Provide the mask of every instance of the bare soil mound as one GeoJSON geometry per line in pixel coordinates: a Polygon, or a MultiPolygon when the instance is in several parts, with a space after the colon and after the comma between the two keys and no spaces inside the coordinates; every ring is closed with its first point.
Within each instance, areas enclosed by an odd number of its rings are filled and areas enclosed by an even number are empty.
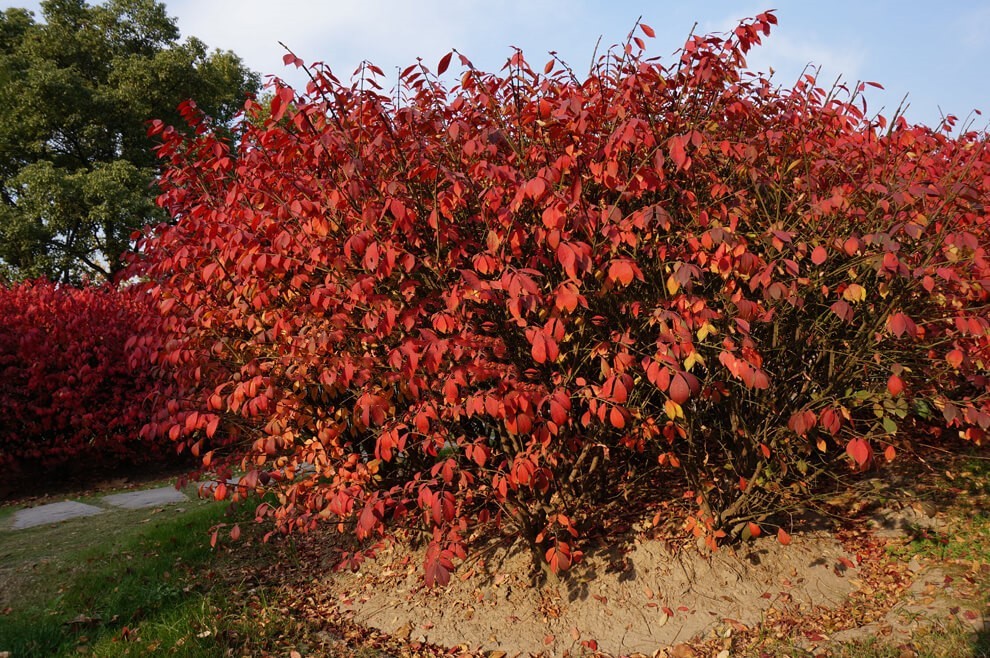
{"type": "Polygon", "coordinates": [[[422,585],[421,568],[425,551],[392,544],[359,573],[336,574],[325,583],[335,593],[340,610],[353,617],[353,621],[403,639],[453,647],[472,652],[530,653],[537,651],[560,655],[590,649],[616,655],[653,654],[660,648],[713,632],[726,635],[758,624],[770,606],[808,609],[839,606],[854,588],[855,559],[828,533],[795,534],[790,546],[781,546],[775,539],[761,538],[733,551],[724,550],[708,556],[696,550],[674,550],[658,540],[640,540],[621,550],[598,552],[574,568],[569,578],[535,587],[530,582],[531,559],[528,552],[499,550],[473,565],[463,565],[447,588],[427,589],[422,585]]]}

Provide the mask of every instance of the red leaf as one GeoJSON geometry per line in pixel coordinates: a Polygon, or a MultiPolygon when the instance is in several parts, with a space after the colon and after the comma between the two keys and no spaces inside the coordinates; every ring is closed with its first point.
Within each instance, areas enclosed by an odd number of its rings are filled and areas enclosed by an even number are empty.
{"type": "Polygon", "coordinates": [[[564,393],[558,393],[553,396],[550,401],[550,412],[551,418],[558,426],[562,426],[567,420],[569,416],[570,404],[569,398],[564,393]]]}
{"type": "Polygon", "coordinates": [[[839,300],[830,305],[830,310],[843,321],[848,322],[852,320],[853,316],[853,311],[851,305],[845,301],[839,300]]]}
{"type": "Polygon", "coordinates": [[[902,379],[896,375],[891,375],[888,380],[887,385],[887,389],[892,397],[897,397],[904,389],[904,383],[902,379]]]}
{"type": "Polygon", "coordinates": [[[566,331],[564,323],[558,318],[550,318],[544,326],[544,333],[550,338],[556,341],[559,341],[565,339],[566,331]]]}
{"type": "Polygon", "coordinates": [[[791,543],[791,536],[782,528],[778,528],[777,538],[780,544],[787,546],[791,543]]]}
{"type": "Polygon", "coordinates": [[[356,533],[359,539],[366,539],[370,534],[377,521],[374,510],[373,504],[369,501],[363,509],[357,524],[356,533]]]}
{"type": "Polygon", "coordinates": [[[677,136],[671,137],[668,143],[669,154],[677,169],[683,168],[686,162],[687,158],[682,138],[677,136]]]}
{"type": "Polygon", "coordinates": [[[753,522],[749,522],[747,527],[749,531],[750,536],[754,538],[759,537],[762,533],[760,526],[753,522]]]}
{"type": "Polygon", "coordinates": [[[537,201],[542,198],[546,190],[546,183],[542,177],[536,177],[527,182],[524,187],[525,194],[530,198],[537,201]]]}
{"type": "Polygon", "coordinates": [[[449,52],[443,56],[439,62],[437,70],[437,74],[441,75],[446,72],[450,64],[453,52],[449,52]]]}
{"type": "Polygon", "coordinates": [[[789,428],[802,437],[806,436],[809,430],[814,427],[817,419],[815,413],[809,410],[806,410],[792,415],[788,423],[789,428]]]}
{"type": "Polygon", "coordinates": [[[819,245],[812,251],[811,258],[812,262],[816,265],[821,265],[827,260],[828,256],[827,250],[823,246],[819,245]]]}
{"type": "Polygon", "coordinates": [[[561,242],[558,246],[556,253],[558,261],[561,265],[567,275],[573,278],[577,276],[576,266],[577,260],[577,254],[569,243],[561,242]]]}
{"type": "Polygon", "coordinates": [[[871,450],[868,442],[860,438],[854,438],[847,445],[847,453],[853,458],[857,465],[861,467],[866,465],[869,461],[871,456],[871,450]]]}
{"type": "Polygon", "coordinates": [[[963,352],[957,349],[954,349],[946,354],[946,360],[952,368],[959,369],[962,364],[964,357],[963,352]]]}
{"type": "Polygon", "coordinates": [[[753,375],[753,382],[752,387],[758,390],[765,390],[769,388],[769,379],[763,370],[756,370],[753,375]]]}
{"type": "Polygon", "coordinates": [[[679,405],[683,405],[691,397],[691,392],[688,384],[682,374],[680,373],[675,375],[670,383],[668,394],[673,401],[679,405]]]}
{"type": "Polygon", "coordinates": [[[896,255],[892,252],[885,252],[883,259],[883,267],[888,270],[892,272],[897,272],[899,268],[899,261],[896,255]]]}
{"type": "Polygon", "coordinates": [[[640,28],[647,37],[651,38],[655,38],[655,32],[653,28],[646,24],[640,22],[640,28]]]}
{"type": "Polygon", "coordinates": [[[553,573],[558,574],[567,571],[571,565],[571,554],[567,544],[561,542],[556,546],[552,547],[546,551],[545,557],[553,573]]]}
{"type": "Polygon", "coordinates": [[[819,420],[820,426],[832,435],[836,435],[841,427],[841,420],[838,414],[831,408],[826,408],[821,414],[819,420]]]}
{"type": "Polygon", "coordinates": [[[572,312],[576,310],[580,301],[580,296],[576,287],[568,283],[564,283],[559,286],[556,292],[555,299],[555,305],[558,310],[563,311],[572,312]]]}
{"type": "Polygon", "coordinates": [[[897,312],[888,317],[887,324],[888,330],[897,337],[900,337],[906,333],[912,336],[917,335],[917,328],[914,322],[905,313],[897,312]]]}

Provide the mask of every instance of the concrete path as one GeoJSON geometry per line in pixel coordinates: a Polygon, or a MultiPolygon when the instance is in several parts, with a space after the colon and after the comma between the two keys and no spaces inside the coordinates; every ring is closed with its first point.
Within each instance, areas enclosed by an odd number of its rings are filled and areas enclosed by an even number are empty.
{"type": "MultiPolygon", "coordinates": [[[[89,516],[113,510],[108,508],[74,501],[63,501],[20,510],[14,514],[11,529],[16,530],[56,523],[69,519],[89,516]]],[[[110,495],[102,497],[99,502],[111,508],[136,509],[164,506],[188,501],[187,496],[173,487],[164,487],[110,495]]]]}
{"type": "Polygon", "coordinates": [[[74,501],[63,501],[36,507],[19,510],[14,515],[11,528],[16,530],[54,523],[69,519],[95,515],[107,511],[103,508],[74,501]]]}
{"type": "Polygon", "coordinates": [[[172,487],[161,487],[163,488],[152,489],[109,495],[102,498],[102,502],[112,506],[128,509],[139,509],[185,502],[189,501],[186,495],[172,487]]]}

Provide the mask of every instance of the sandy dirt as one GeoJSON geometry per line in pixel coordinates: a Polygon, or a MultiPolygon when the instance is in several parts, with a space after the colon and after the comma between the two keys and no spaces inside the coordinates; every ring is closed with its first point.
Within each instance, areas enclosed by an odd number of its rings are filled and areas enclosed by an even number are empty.
{"type": "Polygon", "coordinates": [[[845,553],[840,544],[826,533],[794,534],[792,543],[785,547],[772,538],[761,538],[735,550],[706,555],[694,550],[671,551],[659,541],[642,540],[620,551],[592,555],[574,569],[569,578],[532,588],[529,583],[529,553],[497,551],[484,562],[461,566],[447,589],[424,589],[421,574],[423,554],[395,544],[387,548],[360,573],[337,573],[326,582],[336,595],[341,610],[353,616],[354,621],[412,641],[424,641],[471,651],[497,651],[510,655],[538,652],[559,655],[579,653],[593,647],[612,655],[653,654],[659,649],[713,632],[728,633],[758,624],[768,607],[784,605],[800,608],[839,606],[853,588],[856,574],[855,557],[845,553]]]}

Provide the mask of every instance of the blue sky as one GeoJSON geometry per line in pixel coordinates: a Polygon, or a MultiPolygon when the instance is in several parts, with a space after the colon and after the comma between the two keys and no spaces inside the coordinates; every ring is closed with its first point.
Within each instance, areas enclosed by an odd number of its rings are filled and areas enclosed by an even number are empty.
{"type": "MultiPolygon", "coordinates": [[[[870,89],[867,96],[871,113],[884,109],[888,117],[904,96],[909,93],[907,118],[915,122],[938,123],[942,111],[964,117],[975,108],[987,113],[975,121],[978,128],[990,123],[990,1],[947,1],[940,3],[905,0],[811,2],[796,0],[676,2],[548,0],[418,0],[412,1],[362,0],[166,0],[169,13],[177,18],[183,35],[195,35],[212,47],[234,50],[252,68],[265,75],[276,74],[295,84],[303,83],[297,73],[283,66],[281,40],[306,61],[326,61],[339,77],[346,78],[366,58],[390,74],[420,57],[431,67],[452,47],[467,55],[479,69],[499,69],[515,45],[522,48],[535,69],[547,60],[547,51],[555,50],[579,72],[586,72],[599,36],[603,47],[623,40],[638,17],[655,29],[657,37],[648,42],[649,55],[668,56],[682,43],[696,21],[698,32],[730,30],[738,20],[775,7],[780,23],[774,33],[749,57],[750,68],[763,71],[774,68],[777,83],[790,86],[808,63],[822,66],[821,82],[830,84],[840,74],[846,81],[869,80],[884,84],[885,91],[870,89]]],[[[36,10],[40,3],[26,0],[0,0],[0,7],[20,6],[36,10]]]]}

